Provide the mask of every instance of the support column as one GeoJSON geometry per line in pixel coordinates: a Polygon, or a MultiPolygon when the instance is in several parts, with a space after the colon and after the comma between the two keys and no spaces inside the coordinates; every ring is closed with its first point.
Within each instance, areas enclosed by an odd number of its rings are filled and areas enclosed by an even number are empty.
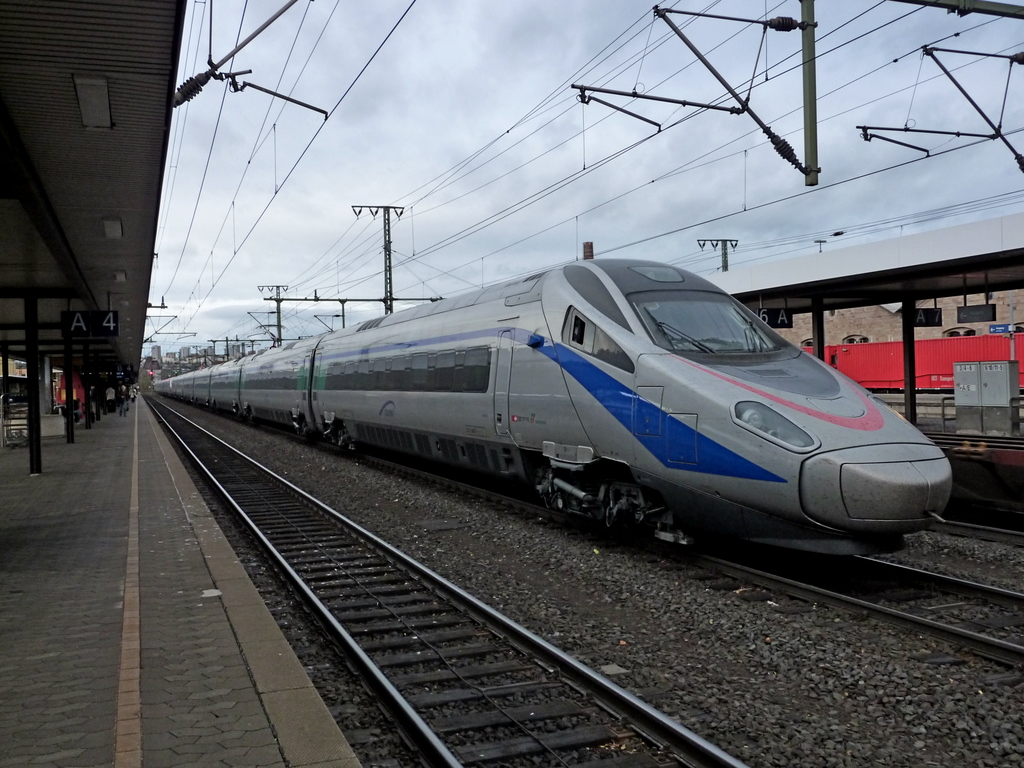
{"type": "Polygon", "coordinates": [[[906,420],[913,424],[917,424],[915,329],[913,323],[916,306],[915,300],[903,299],[901,312],[904,366],[904,413],[906,420]]]}
{"type": "Polygon", "coordinates": [[[0,375],[0,395],[9,393],[10,389],[10,385],[8,369],[9,363],[9,347],[5,344],[0,344],[0,369],[2,369],[2,375],[0,375]]]}
{"type": "Polygon", "coordinates": [[[82,406],[85,428],[88,430],[92,428],[93,418],[93,394],[92,389],[94,385],[92,370],[89,360],[89,344],[87,340],[83,342],[82,362],[81,379],[83,387],[84,399],[82,406]]]}
{"type": "Polygon", "coordinates": [[[817,121],[816,104],[816,69],[814,0],[800,0],[801,8],[801,20],[806,25],[802,32],[803,111],[804,117],[804,164],[807,170],[805,177],[805,186],[816,186],[818,182],[817,121]]]}
{"type": "Polygon", "coordinates": [[[28,442],[30,465],[30,475],[37,475],[42,472],[41,451],[41,412],[40,403],[38,317],[37,299],[27,297],[24,301],[24,312],[26,339],[26,358],[28,390],[27,402],[28,408],[28,442]]]}
{"type": "Polygon", "coordinates": [[[64,340],[64,361],[65,405],[66,443],[74,443],[74,385],[73,350],[72,339],[69,333],[65,333],[64,340]]]}
{"type": "Polygon", "coordinates": [[[96,383],[96,395],[97,403],[95,413],[97,423],[101,420],[103,412],[106,406],[105,391],[106,387],[105,382],[99,375],[102,370],[99,351],[97,349],[94,359],[94,375],[96,383]]]}
{"type": "Polygon", "coordinates": [[[824,308],[823,299],[819,298],[812,298],[812,343],[814,356],[821,360],[825,360],[825,338],[824,315],[824,308]]]}

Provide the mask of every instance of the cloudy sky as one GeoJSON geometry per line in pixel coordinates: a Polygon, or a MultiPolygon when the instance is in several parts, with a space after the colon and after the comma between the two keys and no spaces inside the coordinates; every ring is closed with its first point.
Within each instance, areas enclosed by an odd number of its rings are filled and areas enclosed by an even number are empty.
{"type": "MultiPolygon", "coordinates": [[[[817,2],[817,75],[820,184],[808,188],[801,173],[779,156],[750,115],[605,94],[594,94],[661,127],[595,102],[580,104],[576,84],[704,104],[733,105],[726,90],[646,0],[519,0],[507,3],[440,0],[300,0],[220,71],[253,71],[236,78],[315,106],[330,117],[249,88],[237,93],[216,80],[174,114],[150,300],[168,307],[153,311],[147,331],[164,352],[235,337],[269,345],[270,286],[281,286],[282,296],[361,299],[383,297],[383,222],[352,206],[400,206],[404,215],[391,218],[396,297],[447,296],[574,260],[589,240],[601,255],[662,260],[705,275],[719,268],[720,257],[698,239],[738,240],[729,267],[842,247],[1024,210],[1024,175],[1004,142],[944,134],[873,132],[929,151],[861,137],[858,125],[981,134],[993,131],[921,46],[1006,56],[1024,50],[1024,22],[974,14],[964,17],[890,0],[817,2]]],[[[804,157],[800,32],[767,32],[758,24],[673,14],[669,17],[760,118],[804,157]]],[[[206,69],[208,57],[219,60],[282,6],[285,0],[209,0],[189,6],[179,81],[206,69]]],[[[1024,68],[1003,58],[940,52],[936,57],[1019,151],[1024,144],[1024,68]]],[[[340,303],[284,302],[285,339],[341,328],[340,303]]],[[[719,0],[671,7],[743,18],[801,17],[799,0],[719,0]]],[[[380,302],[346,304],[348,325],[382,314],[380,302]]]]}

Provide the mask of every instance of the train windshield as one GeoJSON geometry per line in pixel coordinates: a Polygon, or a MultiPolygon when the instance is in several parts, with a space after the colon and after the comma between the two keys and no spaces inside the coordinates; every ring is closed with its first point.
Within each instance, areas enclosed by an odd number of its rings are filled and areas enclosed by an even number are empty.
{"type": "Polygon", "coordinates": [[[712,354],[733,354],[737,353],[760,354],[775,352],[785,347],[786,343],[744,307],[727,295],[704,291],[676,290],[636,293],[628,297],[657,345],[676,352],[712,354]]]}

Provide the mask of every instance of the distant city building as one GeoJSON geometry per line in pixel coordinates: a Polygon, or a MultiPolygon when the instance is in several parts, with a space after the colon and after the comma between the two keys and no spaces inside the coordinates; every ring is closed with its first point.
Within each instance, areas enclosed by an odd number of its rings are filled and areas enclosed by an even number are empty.
{"type": "Polygon", "coordinates": [[[153,345],[152,350],[151,348],[150,356],[157,361],[162,362],[162,351],[160,345],[153,345]]]}

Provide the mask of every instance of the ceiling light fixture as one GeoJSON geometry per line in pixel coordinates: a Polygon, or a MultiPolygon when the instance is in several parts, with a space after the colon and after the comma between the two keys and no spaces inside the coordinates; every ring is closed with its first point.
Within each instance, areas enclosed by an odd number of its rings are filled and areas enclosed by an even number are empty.
{"type": "Polygon", "coordinates": [[[107,79],[102,77],[74,75],[74,82],[84,128],[95,129],[112,129],[112,124],[107,79]]]}
{"type": "Polygon", "coordinates": [[[117,282],[127,282],[127,277],[126,272],[122,270],[123,271],[116,271],[114,274],[114,280],[117,282]]]}
{"type": "Polygon", "coordinates": [[[104,218],[103,223],[104,233],[107,238],[116,239],[121,238],[123,234],[122,221],[118,218],[104,218]]]}

